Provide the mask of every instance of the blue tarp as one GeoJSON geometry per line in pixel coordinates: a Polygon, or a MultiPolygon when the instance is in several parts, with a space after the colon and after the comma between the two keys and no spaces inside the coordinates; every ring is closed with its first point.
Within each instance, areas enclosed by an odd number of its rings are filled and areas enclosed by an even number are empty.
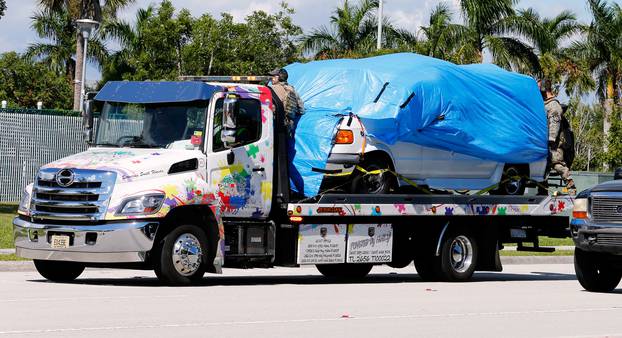
{"type": "Polygon", "coordinates": [[[198,100],[209,100],[214,92],[220,89],[220,87],[209,85],[205,83],[197,81],[165,82],[125,81],[110,81],[105,84],[95,97],[96,100],[103,101],[144,104],[153,103],[188,102],[198,100]]]}
{"type": "Polygon", "coordinates": [[[401,53],[356,60],[346,59],[318,61],[302,64],[298,63],[287,66],[290,84],[295,87],[304,101],[306,114],[301,118],[296,137],[296,150],[293,163],[305,186],[299,191],[308,196],[317,195],[322,174],[311,171],[311,163],[317,168],[324,168],[331,148],[322,142],[329,130],[327,126],[336,124],[335,114],[351,111],[362,119],[368,132],[380,140],[390,144],[400,141],[446,150],[505,163],[527,163],[543,159],[547,156],[547,122],[543,102],[535,80],[527,76],[506,71],[494,65],[486,64],[459,66],[445,61],[410,53],[401,53]]]}

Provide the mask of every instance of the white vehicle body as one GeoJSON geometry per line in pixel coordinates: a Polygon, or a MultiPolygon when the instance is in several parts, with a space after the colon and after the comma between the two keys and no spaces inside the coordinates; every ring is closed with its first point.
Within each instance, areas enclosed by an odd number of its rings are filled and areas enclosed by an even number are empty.
{"type": "MultiPolygon", "coordinates": [[[[350,144],[335,144],[332,149],[326,170],[346,173],[355,171],[355,164],[370,156],[383,156],[391,161],[390,165],[396,172],[419,185],[424,185],[434,189],[459,190],[481,190],[496,184],[500,182],[507,163],[502,163],[478,158],[450,151],[422,146],[413,143],[397,142],[391,145],[384,143],[366,132],[363,124],[357,117],[352,117],[352,122],[346,116],[341,122],[338,128],[344,130],[352,130],[355,140],[350,144]]],[[[530,179],[537,182],[544,181],[547,162],[543,159],[532,163],[512,163],[528,168],[528,172],[522,174],[529,175],[530,179]]],[[[404,181],[400,179],[400,185],[408,185],[404,181]]]]}

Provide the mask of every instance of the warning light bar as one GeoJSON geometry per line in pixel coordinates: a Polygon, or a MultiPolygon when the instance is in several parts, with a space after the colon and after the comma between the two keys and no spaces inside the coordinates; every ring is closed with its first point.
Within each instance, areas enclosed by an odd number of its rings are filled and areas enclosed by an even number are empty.
{"type": "Polygon", "coordinates": [[[270,76],[181,76],[178,78],[182,81],[192,81],[215,82],[222,82],[245,83],[266,83],[270,81],[272,77],[270,76]]]}

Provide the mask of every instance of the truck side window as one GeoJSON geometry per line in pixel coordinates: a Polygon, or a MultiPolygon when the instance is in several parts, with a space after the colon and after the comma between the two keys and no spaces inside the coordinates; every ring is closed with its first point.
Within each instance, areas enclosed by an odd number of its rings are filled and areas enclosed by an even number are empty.
{"type": "MultiPolygon", "coordinates": [[[[237,122],[237,142],[236,146],[243,146],[258,141],[261,137],[261,105],[259,101],[254,99],[240,99],[240,111],[237,122]]],[[[214,116],[213,133],[213,151],[215,152],[225,150],[225,148],[221,140],[221,126],[223,106],[223,98],[221,98],[216,101],[214,116]]]]}

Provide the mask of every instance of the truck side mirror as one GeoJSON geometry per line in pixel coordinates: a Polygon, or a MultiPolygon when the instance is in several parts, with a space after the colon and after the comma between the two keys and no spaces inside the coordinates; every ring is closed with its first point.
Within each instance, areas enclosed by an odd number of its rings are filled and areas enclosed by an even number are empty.
{"type": "Polygon", "coordinates": [[[93,142],[93,127],[94,121],[93,112],[94,102],[92,99],[84,100],[83,113],[83,127],[85,128],[84,133],[84,138],[87,143],[90,144],[93,142]]]}
{"type": "Polygon", "coordinates": [[[226,148],[230,148],[237,142],[236,138],[237,130],[237,118],[239,114],[239,99],[237,95],[233,94],[228,94],[224,100],[223,105],[223,113],[221,135],[221,139],[226,148]]]}
{"type": "Polygon", "coordinates": [[[622,167],[620,167],[616,169],[614,173],[614,180],[618,180],[622,179],[622,167]]]}

